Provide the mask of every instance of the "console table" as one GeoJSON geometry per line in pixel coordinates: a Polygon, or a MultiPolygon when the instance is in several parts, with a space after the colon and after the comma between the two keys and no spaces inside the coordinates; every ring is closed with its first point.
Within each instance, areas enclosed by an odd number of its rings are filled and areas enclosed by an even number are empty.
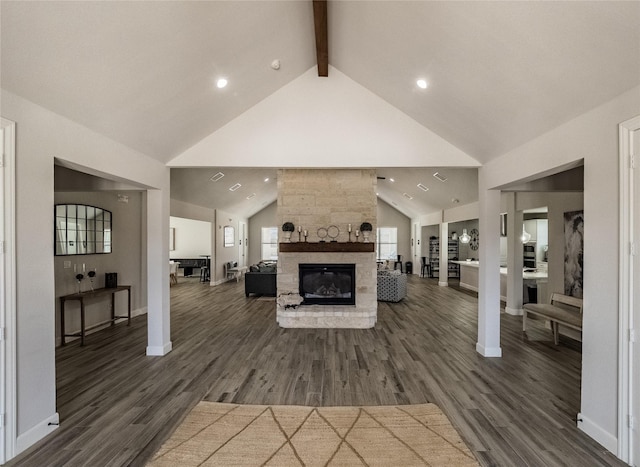
{"type": "Polygon", "coordinates": [[[70,336],[81,337],[81,346],[83,346],[86,332],[85,323],[85,299],[104,296],[111,293],[111,325],[114,326],[116,319],[128,319],[128,326],[131,322],[131,285],[121,285],[113,288],[101,288],[89,291],[71,294],[60,297],[60,315],[61,337],[61,345],[65,345],[66,341],[65,338],[70,336]],[[81,326],[80,333],[66,334],[65,329],[65,305],[67,301],[74,301],[72,300],[80,301],[80,310],[81,326]],[[121,315],[119,316],[115,315],[115,293],[126,290],[128,295],[128,312],[126,316],[121,315]]]}

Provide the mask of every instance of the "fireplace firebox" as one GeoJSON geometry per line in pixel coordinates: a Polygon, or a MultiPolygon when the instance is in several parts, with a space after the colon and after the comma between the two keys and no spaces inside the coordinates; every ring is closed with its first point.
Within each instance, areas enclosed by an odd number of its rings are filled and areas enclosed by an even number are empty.
{"type": "Polygon", "coordinates": [[[299,264],[299,291],[303,301],[302,305],[356,305],[356,287],[355,264],[299,264]]]}

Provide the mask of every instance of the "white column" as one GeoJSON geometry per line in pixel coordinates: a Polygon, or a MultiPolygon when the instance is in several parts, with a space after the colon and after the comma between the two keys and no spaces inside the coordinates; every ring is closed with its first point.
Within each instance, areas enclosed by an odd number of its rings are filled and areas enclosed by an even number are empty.
{"type": "Polygon", "coordinates": [[[172,344],[170,338],[170,305],[169,282],[169,218],[170,214],[169,199],[169,169],[167,169],[167,181],[164,189],[160,190],[149,189],[146,194],[147,201],[146,205],[147,259],[148,345],[145,353],[150,356],[163,356],[172,350],[172,344]]]}
{"type": "Polygon", "coordinates": [[[476,345],[477,352],[486,357],[501,357],[500,338],[500,283],[499,260],[500,256],[499,237],[500,191],[487,189],[484,174],[484,168],[479,168],[479,208],[480,214],[479,221],[480,243],[479,267],[478,318],[478,341],[476,345]]]}
{"type": "Polygon", "coordinates": [[[520,238],[522,233],[523,217],[523,212],[516,209],[516,193],[511,192],[507,196],[508,209],[507,216],[507,247],[508,251],[507,268],[508,273],[507,278],[507,300],[505,312],[512,315],[522,315],[523,295],[523,247],[520,238]]]}
{"type": "Polygon", "coordinates": [[[444,222],[440,224],[440,235],[439,243],[440,247],[439,258],[439,274],[438,285],[446,287],[448,286],[448,222],[444,222]]]}

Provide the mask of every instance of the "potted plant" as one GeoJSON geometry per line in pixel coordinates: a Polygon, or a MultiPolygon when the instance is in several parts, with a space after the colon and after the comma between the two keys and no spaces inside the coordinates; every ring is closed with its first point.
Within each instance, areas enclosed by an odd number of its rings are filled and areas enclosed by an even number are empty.
{"type": "Polygon", "coordinates": [[[360,229],[362,233],[364,238],[364,242],[367,243],[369,242],[369,237],[372,230],[372,224],[368,222],[364,222],[360,225],[360,229]]]}
{"type": "Polygon", "coordinates": [[[282,230],[284,233],[284,235],[286,242],[290,242],[291,235],[295,228],[294,224],[290,222],[285,222],[282,226],[282,230]]]}

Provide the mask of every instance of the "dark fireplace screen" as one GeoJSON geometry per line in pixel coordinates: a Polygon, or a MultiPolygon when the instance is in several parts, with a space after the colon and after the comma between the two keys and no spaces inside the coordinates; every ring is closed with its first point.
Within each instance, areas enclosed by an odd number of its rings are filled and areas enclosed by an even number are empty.
{"type": "Polygon", "coordinates": [[[355,264],[299,264],[299,274],[300,294],[304,299],[303,304],[338,305],[355,305],[355,264]]]}

